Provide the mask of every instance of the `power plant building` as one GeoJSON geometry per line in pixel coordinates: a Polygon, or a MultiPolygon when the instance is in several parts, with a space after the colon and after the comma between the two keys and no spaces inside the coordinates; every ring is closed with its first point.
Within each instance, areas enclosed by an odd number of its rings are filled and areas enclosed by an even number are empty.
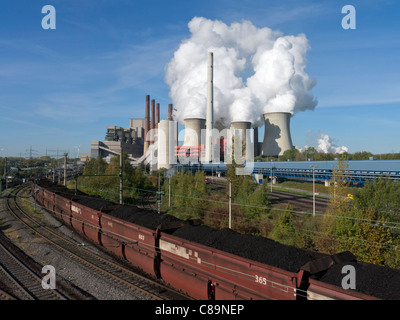
{"type": "Polygon", "coordinates": [[[120,154],[121,148],[126,152],[130,158],[138,158],[143,155],[144,141],[144,119],[132,118],[130,121],[130,128],[125,128],[117,126],[107,126],[106,130],[105,139],[104,141],[92,141],[91,146],[91,158],[97,158],[99,154],[104,158],[116,156],[120,154]]]}
{"type": "Polygon", "coordinates": [[[206,163],[222,161],[228,163],[232,160],[232,151],[238,148],[242,149],[241,162],[252,162],[256,156],[272,156],[276,157],[282,155],[286,150],[294,148],[292,142],[290,131],[290,120],[293,114],[285,112],[273,112],[263,114],[265,127],[264,138],[262,142],[258,141],[258,128],[251,121],[232,121],[229,128],[222,128],[219,119],[214,119],[213,92],[213,54],[209,51],[207,67],[207,85],[206,118],[184,118],[184,138],[182,146],[178,146],[178,127],[177,122],[173,120],[173,104],[168,104],[168,120],[160,120],[160,104],[146,95],[144,118],[130,118],[129,128],[114,126],[107,127],[104,141],[92,141],[91,146],[91,157],[96,158],[99,154],[104,158],[120,155],[121,148],[126,152],[133,165],[142,163],[149,164],[152,169],[170,168],[171,164],[195,163],[199,162],[206,163]]]}

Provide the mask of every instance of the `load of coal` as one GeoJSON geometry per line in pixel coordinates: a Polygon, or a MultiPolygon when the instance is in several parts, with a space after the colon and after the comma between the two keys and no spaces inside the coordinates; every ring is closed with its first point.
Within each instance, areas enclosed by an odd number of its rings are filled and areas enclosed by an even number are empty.
{"type": "Polygon", "coordinates": [[[56,184],[48,180],[40,180],[37,184],[44,188],[45,188],[77,203],[98,211],[107,208],[117,207],[110,211],[107,210],[107,214],[121,219],[122,220],[133,223],[151,229],[155,229],[163,223],[181,221],[181,220],[170,215],[166,214],[158,214],[151,210],[141,209],[132,205],[118,205],[112,202],[105,200],[98,196],[90,196],[78,190],[77,194],[76,196],[74,190],[69,189],[64,186],[56,184]]]}
{"type": "Polygon", "coordinates": [[[80,204],[95,210],[100,210],[105,207],[115,205],[114,203],[109,201],[105,200],[98,196],[91,196],[84,193],[78,190],[76,196],[74,190],[69,189],[65,186],[56,184],[48,180],[40,179],[37,184],[42,187],[61,196],[80,204]]]}
{"type": "MultiPolygon", "coordinates": [[[[71,199],[74,195],[75,197],[74,191],[73,191],[62,185],[59,185],[50,181],[45,179],[40,179],[42,180],[37,181],[37,185],[51,192],[53,192],[69,199],[71,199]]],[[[78,191],[76,195],[86,195],[83,193],[78,191]]]]}
{"type": "Polygon", "coordinates": [[[337,286],[342,288],[342,281],[348,281],[343,279],[349,273],[341,273],[344,266],[349,265],[353,266],[355,270],[355,289],[349,289],[381,299],[386,300],[400,300],[400,271],[386,267],[360,262],[344,262],[333,265],[326,273],[317,280],[337,286]]]}
{"type": "Polygon", "coordinates": [[[296,272],[306,263],[315,258],[307,251],[290,246],[284,245],[270,239],[259,236],[255,236],[247,234],[241,234],[230,229],[226,228],[218,230],[205,226],[194,226],[188,225],[178,229],[172,233],[175,236],[200,244],[255,261],[276,267],[291,272],[296,272]]]}
{"type": "Polygon", "coordinates": [[[155,229],[163,223],[181,221],[181,220],[171,215],[167,214],[159,214],[153,211],[149,210],[141,209],[135,206],[127,205],[123,205],[107,213],[108,215],[113,216],[125,221],[129,222],[151,229],[155,229]]]}

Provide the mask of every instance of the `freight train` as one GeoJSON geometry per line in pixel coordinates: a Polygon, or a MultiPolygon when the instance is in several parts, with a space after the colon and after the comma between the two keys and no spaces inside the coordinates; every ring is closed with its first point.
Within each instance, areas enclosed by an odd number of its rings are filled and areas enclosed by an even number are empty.
{"type": "Polygon", "coordinates": [[[80,192],[76,195],[65,187],[54,184],[46,180],[40,180],[32,187],[36,192],[36,200],[49,211],[74,229],[151,276],[159,279],[195,299],[208,300],[260,299],[275,300],[304,300],[325,299],[380,300],[400,299],[400,273],[396,270],[380,266],[359,262],[349,251],[333,255],[324,255],[281,244],[266,238],[238,233],[230,229],[217,230],[204,225],[198,220],[181,220],[167,214],[159,214],[130,205],[118,205],[97,197],[91,197],[80,192]],[[347,274],[342,271],[347,270],[349,265],[356,273],[355,288],[345,289],[342,284],[347,274]]]}

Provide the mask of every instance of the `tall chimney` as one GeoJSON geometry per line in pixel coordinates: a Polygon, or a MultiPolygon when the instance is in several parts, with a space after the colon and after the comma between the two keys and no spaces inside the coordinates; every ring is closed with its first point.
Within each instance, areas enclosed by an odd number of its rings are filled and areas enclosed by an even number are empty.
{"type": "Polygon", "coordinates": [[[205,156],[205,162],[207,163],[212,161],[212,155],[213,141],[212,130],[214,126],[213,103],[213,53],[208,51],[207,72],[207,98],[206,121],[206,133],[205,156]]]}
{"type": "Polygon", "coordinates": [[[150,130],[151,128],[150,135],[150,144],[153,144],[154,142],[154,138],[155,120],[155,101],[153,98],[151,101],[151,119],[150,130]]]}
{"type": "Polygon", "coordinates": [[[169,104],[168,107],[168,120],[172,120],[173,105],[171,104],[169,104]]]}
{"type": "Polygon", "coordinates": [[[145,121],[144,144],[144,148],[143,152],[144,154],[146,153],[149,146],[149,140],[148,142],[147,137],[150,127],[150,95],[146,95],[145,115],[145,121]]]}
{"type": "Polygon", "coordinates": [[[160,103],[157,103],[156,106],[156,128],[158,128],[158,125],[160,121],[160,103]]]}
{"type": "Polygon", "coordinates": [[[258,135],[259,137],[258,132],[258,128],[256,125],[254,128],[254,155],[256,158],[259,154],[259,144],[258,139],[259,141],[258,135]]]}

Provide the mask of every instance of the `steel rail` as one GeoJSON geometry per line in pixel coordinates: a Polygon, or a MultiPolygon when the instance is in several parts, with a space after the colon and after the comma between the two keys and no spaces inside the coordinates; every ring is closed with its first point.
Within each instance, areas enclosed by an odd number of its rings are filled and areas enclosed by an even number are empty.
{"type": "Polygon", "coordinates": [[[188,298],[175,290],[160,283],[138,274],[127,268],[87,250],[77,244],[77,243],[63,237],[34,219],[21,208],[16,201],[16,195],[15,198],[15,202],[18,209],[25,218],[36,226],[32,226],[16,214],[15,215],[21,222],[38,235],[53,245],[60,250],[67,253],[71,257],[90,268],[105,275],[109,278],[131,289],[137,290],[153,299],[160,300],[168,299],[168,293],[180,299],[188,298]],[[38,231],[42,228],[42,232],[38,231]]]}

